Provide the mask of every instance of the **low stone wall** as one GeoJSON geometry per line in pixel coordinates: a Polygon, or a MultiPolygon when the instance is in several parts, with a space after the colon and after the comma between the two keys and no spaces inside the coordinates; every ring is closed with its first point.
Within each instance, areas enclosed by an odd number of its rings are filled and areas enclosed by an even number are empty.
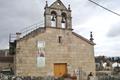
{"type": "Polygon", "coordinates": [[[27,77],[20,76],[14,77],[16,76],[10,76],[2,75],[4,76],[0,77],[0,80],[54,80],[54,77],[37,77],[25,76],[27,77]]]}
{"type": "Polygon", "coordinates": [[[66,78],[60,77],[58,78],[50,76],[43,77],[39,77],[31,76],[33,77],[29,76],[24,77],[22,76],[16,76],[18,77],[12,76],[7,76],[9,75],[5,76],[7,75],[2,75],[0,78],[0,80],[75,80],[77,79],[70,78],[66,78]]]}

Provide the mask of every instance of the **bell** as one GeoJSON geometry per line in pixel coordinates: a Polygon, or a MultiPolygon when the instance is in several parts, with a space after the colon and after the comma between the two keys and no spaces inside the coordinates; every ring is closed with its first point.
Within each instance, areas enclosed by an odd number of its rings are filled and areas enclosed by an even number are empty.
{"type": "Polygon", "coordinates": [[[51,20],[51,21],[55,21],[55,17],[53,16],[51,20]]]}
{"type": "Polygon", "coordinates": [[[65,23],[65,19],[62,18],[61,23],[65,23]]]}

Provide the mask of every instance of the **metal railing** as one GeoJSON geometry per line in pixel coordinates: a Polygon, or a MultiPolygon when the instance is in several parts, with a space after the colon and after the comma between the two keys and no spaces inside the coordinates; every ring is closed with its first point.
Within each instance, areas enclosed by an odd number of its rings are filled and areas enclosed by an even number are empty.
{"type": "MultiPolygon", "coordinates": [[[[37,29],[45,25],[43,24],[45,23],[36,23],[38,24],[34,24],[20,30],[19,33],[21,33],[20,37],[22,37],[37,29]]],[[[14,42],[15,41],[17,37],[16,33],[11,33],[13,34],[9,34],[9,42],[14,42]]]]}

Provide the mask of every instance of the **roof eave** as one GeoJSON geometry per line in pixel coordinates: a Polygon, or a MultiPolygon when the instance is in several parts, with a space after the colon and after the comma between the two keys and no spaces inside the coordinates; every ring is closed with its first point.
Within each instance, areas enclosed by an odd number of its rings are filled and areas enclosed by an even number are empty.
{"type": "Polygon", "coordinates": [[[97,45],[93,42],[92,42],[89,40],[78,34],[74,32],[72,32],[73,34],[81,39],[94,46],[95,45],[97,45]]]}

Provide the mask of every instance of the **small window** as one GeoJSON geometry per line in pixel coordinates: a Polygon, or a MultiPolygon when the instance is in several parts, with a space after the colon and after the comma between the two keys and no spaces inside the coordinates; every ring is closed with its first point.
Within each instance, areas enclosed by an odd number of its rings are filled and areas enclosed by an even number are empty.
{"type": "Polygon", "coordinates": [[[61,43],[62,43],[62,36],[59,36],[58,38],[58,42],[61,43]]]}

